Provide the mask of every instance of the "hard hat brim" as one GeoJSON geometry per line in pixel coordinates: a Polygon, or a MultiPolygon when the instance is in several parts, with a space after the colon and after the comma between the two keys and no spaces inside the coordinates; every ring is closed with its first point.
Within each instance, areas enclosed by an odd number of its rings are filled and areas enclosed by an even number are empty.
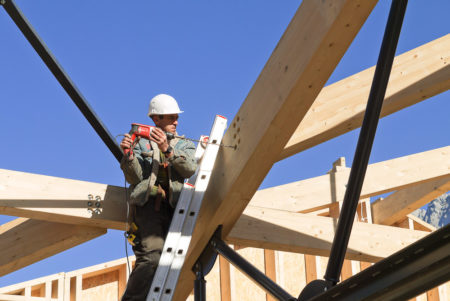
{"type": "Polygon", "coordinates": [[[148,116],[150,117],[154,115],[167,115],[180,114],[184,112],[185,111],[178,111],[180,112],[166,113],[163,114],[159,113],[149,113],[148,116]]]}

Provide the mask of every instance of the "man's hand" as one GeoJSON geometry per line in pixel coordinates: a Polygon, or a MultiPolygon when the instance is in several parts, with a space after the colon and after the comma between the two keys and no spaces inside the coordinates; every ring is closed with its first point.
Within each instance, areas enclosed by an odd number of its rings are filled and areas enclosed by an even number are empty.
{"type": "MultiPolygon", "coordinates": [[[[120,144],[120,146],[123,152],[125,153],[126,148],[127,149],[129,150],[132,146],[133,142],[130,135],[128,134],[123,135],[125,136],[122,140],[120,144]]],[[[128,155],[129,160],[132,160],[135,154],[129,153],[129,157],[128,155]]]]}
{"type": "Polygon", "coordinates": [[[152,131],[150,135],[150,140],[154,141],[158,146],[161,151],[164,152],[168,150],[169,144],[168,142],[166,133],[159,128],[155,127],[152,131]]]}

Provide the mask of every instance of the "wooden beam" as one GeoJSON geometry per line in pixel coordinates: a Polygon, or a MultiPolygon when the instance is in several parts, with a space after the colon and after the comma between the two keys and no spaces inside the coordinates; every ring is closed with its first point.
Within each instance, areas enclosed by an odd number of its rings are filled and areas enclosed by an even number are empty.
{"type": "Polygon", "coordinates": [[[396,192],[383,199],[379,199],[371,204],[374,223],[388,225],[392,225],[401,220],[408,214],[421,207],[450,190],[450,176],[444,178],[416,185],[409,188],[403,189],[396,192]]]}
{"type": "MultiPolygon", "coordinates": [[[[450,174],[450,146],[440,148],[394,159],[368,165],[364,182],[361,193],[361,199],[400,189],[443,178],[447,178],[450,174]]],[[[304,213],[322,208],[328,207],[333,203],[343,200],[350,170],[351,169],[347,168],[325,175],[258,191],[250,202],[254,206],[264,207],[304,213]]]]}
{"type": "Polygon", "coordinates": [[[56,254],[80,244],[106,233],[106,229],[83,226],[77,226],[59,223],[52,223],[24,218],[20,218],[0,226],[0,277],[48,257],[56,254]]]}
{"type": "Polygon", "coordinates": [[[231,287],[230,268],[230,263],[224,258],[220,255],[219,254],[220,276],[220,289],[221,301],[231,301],[231,287]]]}
{"type": "Polygon", "coordinates": [[[50,275],[19,283],[18,283],[4,287],[0,287],[0,294],[15,295],[19,294],[24,291],[24,289],[28,286],[30,287],[43,284],[48,282],[50,283],[54,282],[56,283],[60,281],[60,280],[64,280],[64,273],[60,273],[56,274],[50,275]]]}
{"type": "Polygon", "coordinates": [[[238,146],[236,150],[222,148],[219,152],[216,162],[191,241],[191,246],[176,289],[174,300],[185,300],[193,286],[193,275],[191,268],[217,227],[222,224],[225,235],[230,231],[262,181],[313,103],[319,93],[375,5],[376,0],[366,1],[355,0],[325,1],[306,0],[302,3],[231,124],[223,139],[224,143],[238,146]]]}
{"type": "MultiPolygon", "coordinates": [[[[94,225],[105,228],[124,229],[126,217],[125,213],[124,188],[102,184],[79,181],[0,169],[0,182],[2,186],[0,190],[0,213],[50,221],[86,225],[94,225]],[[95,214],[87,209],[88,194],[101,196],[101,214],[95,214]]],[[[440,181],[431,183],[440,183],[449,177],[450,163],[450,146],[442,148],[369,165],[361,195],[361,199],[386,192],[433,181],[440,181]]],[[[350,168],[340,166],[337,170],[325,175],[258,191],[251,200],[251,205],[256,206],[306,213],[310,211],[328,207],[332,204],[343,200],[350,168]]],[[[410,188],[419,196],[418,189],[410,188]]]]}
{"type": "Polygon", "coordinates": [[[412,215],[413,214],[409,214],[405,217],[412,221],[412,224],[414,229],[423,231],[427,232],[431,232],[437,230],[437,228],[430,224],[424,221],[416,216],[412,215]]]}
{"type": "MultiPolygon", "coordinates": [[[[348,132],[361,126],[375,67],[373,67],[323,88],[313,105],[277,159],[280,160],[348,132]]],[[[445,91],[450,88],[450,33],[440,38],[400,55],[395,58],[380,117],[384,117],[445,91]]]]}
{"type": "Polygon", "coordinates": [[[316,256],[312,255],[305,254],[304,256],[305,260],[305,272],[306,282],[307,284],[314,280],[318,279],[317,275],[316,260],[316,256]]]}
{"type": "MultiPolygon", "coordinates": [[[[323,256],[329,255],[337,224],[337,220],[332,218],[307,215],[278,210],[248,206],[244,213],[226,239],[228,243],[235,243],[243,246],[277,250],[323,256]]],[[[374,262],[386,257],[427,235],[427,232],[399,228],[387,226],[356,222],[353,227],[346,256],[347,259],[363,261],[374,262]]]]}
{"type": "Polygon", "coordinates": [[[121,187],[95,183],[54,177],[15,171],[0,169],[0,214],[18,216],[50,221],[76,224],[121,230],[125,230],[126,212],[125,190],[121,187]],[[99,198],[100,208],[97,214],[95,204],[99,198]],[[92,210],[88,206],[88,202],[92,202],[92,210]]]}
{"type": "Polygon", "coordinates": [[[53,298],[49,299],[44,297],[36,297],[26,296],[14,295],[0,294],[0,300],[5,301],[51,301],[56,301],[59,299],[55,299],[53,298]]]}
{"type": "MultiPolygon", "coordinates": [[[[266,249],[264,251],[264,272],[266,276],[270,279],[275,282],[277,282],[276,272],[276,268],[275,251],[266,249]]],[[[276,301],[278,300],[271,295],[266,293],[266,301],[276,301]]]]}

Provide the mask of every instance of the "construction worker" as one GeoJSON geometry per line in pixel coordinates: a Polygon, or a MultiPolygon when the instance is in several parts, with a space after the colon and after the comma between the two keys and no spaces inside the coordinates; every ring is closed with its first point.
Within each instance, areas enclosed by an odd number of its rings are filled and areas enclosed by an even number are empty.
{"type": "MultiPolygon", "coordinates": [[[[162,251],[164,243],[177,202],[185,179],[193,175],[197,167],[197,163],[194,156],[196,148],[192,142],[176,138],[168,141],[166,132],[176,134],[179,113],[182,113],[175,99],[169,95],[161,94],[154,97],[150,102],[148,115],[153,121],[156,127],[150,134],[150,140],[141,138],[134,148],[130,156],[124,156],[121,162],[121,167],[130,186],[131,191],[130,198],[130,225],[133,221],[137,227],[133,234],[137,236],[134,241],[133,250],[136,256],[136,264],[129,278],[126,290],[121,300],[145,300],[151,285],[162,251]]],[[[120,144],[123,151],[131,148],[132,144],[131,136],[127,134],[120,144]]]]}

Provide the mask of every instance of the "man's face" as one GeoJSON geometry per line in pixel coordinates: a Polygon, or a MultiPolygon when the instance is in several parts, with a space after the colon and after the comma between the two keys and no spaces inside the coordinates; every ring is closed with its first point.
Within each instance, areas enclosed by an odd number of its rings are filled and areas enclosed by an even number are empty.
{"type": "Polygon", "coordinates": [[[178,114],[170,114],[168,115],[164,115],[158,116],[160,115],[154,115],[152,119],[157,127],[161,128],[163,131],[171,133],[175,133],[176,132],[176,128],[178,124],[178,114]]]}

